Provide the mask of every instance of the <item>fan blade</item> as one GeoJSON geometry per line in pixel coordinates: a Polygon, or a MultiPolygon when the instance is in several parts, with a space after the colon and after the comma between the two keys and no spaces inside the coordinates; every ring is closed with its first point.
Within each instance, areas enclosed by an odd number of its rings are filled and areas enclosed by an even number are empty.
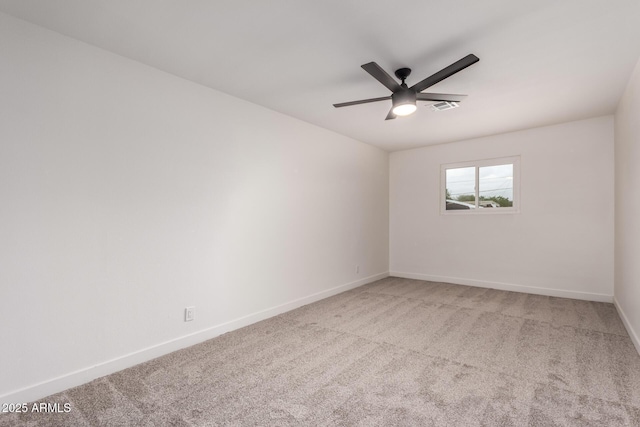
{"type": "Polygon", "coordinates": [[[462,70],[479,61],[479,58],[472,54],[470,54],[456,62],[443,69],[421,81],[412,86],[411,89],[421,92],[426,89],[462,70]]]}
{"type": "Polygon", "coordinates": [[[397,117],[393,112],[393,107],[389,112],[385,120],[391,120],[396,118],[397,117]]]}
{"type": "Polygon", "coordinates": [[[375,62],[371,62],[363,65],[361,67],[377,80],[390,90],[394,92],[400,89],[400,85],[385,71],[375,62]]]}
{"type": "Polygon", "coordinates": [[[468,96],[466,95],[449,94],[431,93],[417,93],[417,98],[416,96],[417,101],[440,101],[459,102],[468,96]]]}
{"type": "Polygon", "coordinates": [[[386,97],[382,97],[369,99],[354,101],[342,103],[334,104],[332,105],[336,108],[337,108],[355,105],[374,102],[382,101],[391,99],[391,95],[386,97]]]}

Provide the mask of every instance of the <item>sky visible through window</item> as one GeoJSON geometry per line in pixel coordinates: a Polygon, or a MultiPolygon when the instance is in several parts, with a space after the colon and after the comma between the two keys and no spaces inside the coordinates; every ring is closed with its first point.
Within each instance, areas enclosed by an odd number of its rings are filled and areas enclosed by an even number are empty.
{"type": "MultiPolygon", "coordinates": [[[[503,164],[505,165],[485,166],[479,167],[479,193],[480,199],[489,199],[493,197],[501,197],[513,201],[513,164],[503,164]]],[[[455,200],[463,200],[475,195],[475,167],[446,169],[446,187],[448,191],[448,198],[455,200]]]]}

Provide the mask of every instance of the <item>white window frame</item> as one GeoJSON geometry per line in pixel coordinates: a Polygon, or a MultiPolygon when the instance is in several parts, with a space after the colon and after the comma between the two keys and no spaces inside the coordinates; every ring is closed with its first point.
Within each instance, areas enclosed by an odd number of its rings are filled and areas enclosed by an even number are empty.
{"type": "Polygon", "coordinates": [[[520,213],[521,198],[520,195],[520,156],[511,156],[509,157],[496,158],[445,164],[441,164],[440,195],[440,211],[442,215],[476,215],[509,214],[520,213]],[[506,164],[513,164],[513,206],[493,209],[486,209],[478,208],[479,198],[479,168],[489,166],[505,165],[506,164]],[[446,210],[446,171],[449,169],[464,168],[475,167],[475,209],[446,210]]]}

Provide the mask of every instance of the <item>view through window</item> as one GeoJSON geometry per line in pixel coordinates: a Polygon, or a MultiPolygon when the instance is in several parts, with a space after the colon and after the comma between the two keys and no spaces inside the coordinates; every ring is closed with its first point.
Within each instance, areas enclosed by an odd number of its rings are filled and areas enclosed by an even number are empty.
{"type": "Polygon", "coordinates": [[[505,158],[451,165],[443,165],[444,191],[444,201],[443,206],[445,211],[464,211],[494,209],[514,211],[517,206],[517,182],[519,158],[505,158]]]}

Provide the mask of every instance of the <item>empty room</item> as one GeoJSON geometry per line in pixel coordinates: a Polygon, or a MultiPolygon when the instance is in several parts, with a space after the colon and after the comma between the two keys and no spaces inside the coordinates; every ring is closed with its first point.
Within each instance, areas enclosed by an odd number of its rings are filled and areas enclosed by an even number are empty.
{"type": "Polygon", "coordinates": [[[0,426],[230,425],[367,426],[640,426],[640,5],[638,0],[359,1],[0,0],[0,426]]]}

